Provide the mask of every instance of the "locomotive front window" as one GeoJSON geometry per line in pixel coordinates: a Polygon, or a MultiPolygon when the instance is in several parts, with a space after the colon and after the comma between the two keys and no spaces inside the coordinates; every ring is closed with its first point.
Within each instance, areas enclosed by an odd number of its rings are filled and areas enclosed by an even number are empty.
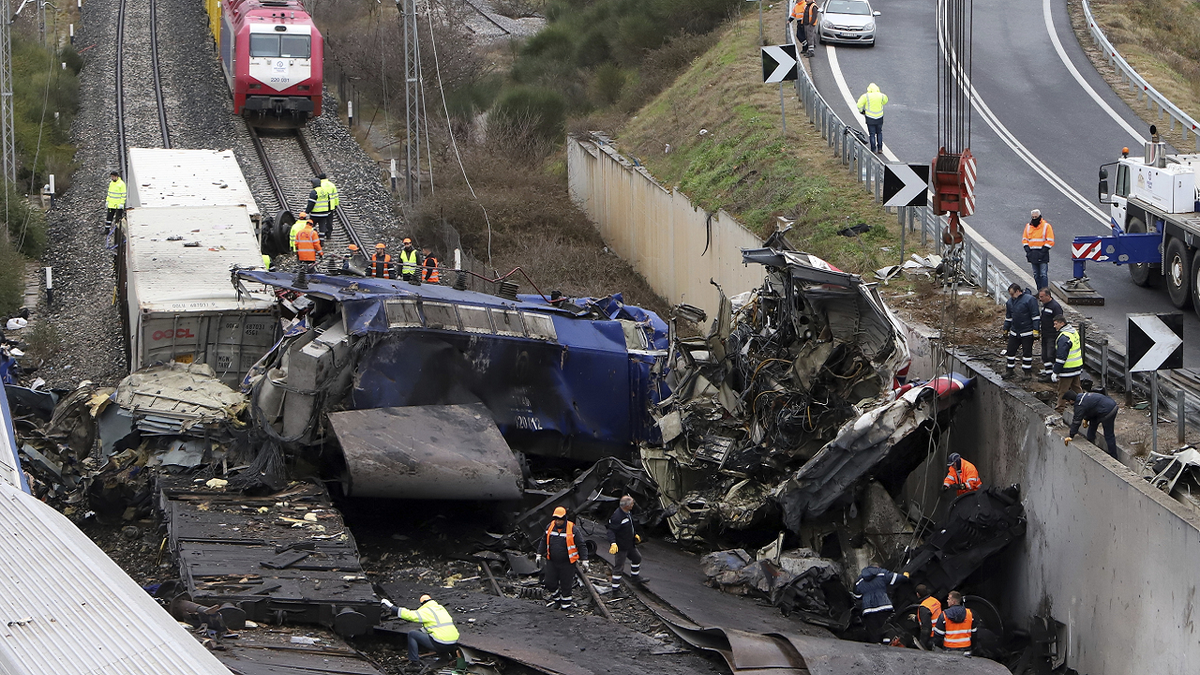
{"type": "Polygon", "coordinates": [[[306,35],[280,35],[280,56],[286,58],[296,58],[305,59],[310,58],[310,36],[306,35]]]}
{"type": "Polygon", "coordinates": [[[250,57],[280,57],[280,36],[273,34],[256,34],[252,33],[250,36],[250,57]]]}

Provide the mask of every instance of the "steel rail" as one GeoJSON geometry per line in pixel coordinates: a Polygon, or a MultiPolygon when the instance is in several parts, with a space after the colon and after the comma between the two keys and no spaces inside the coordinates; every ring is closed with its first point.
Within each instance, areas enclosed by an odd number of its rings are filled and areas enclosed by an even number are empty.
{"type": "Polygon", "coordinates": [[[115,95],[115,106],[117,137],[118,169],[122,179],[128,178],[127,171],[124,100],[123,83],[123,60],[124,26],[126,0],[120,0],[118,8],[116,32],[116,54],[114,71],[116,88],[115,95]]]}
{"type": "MultiPolygon", "coordinates": [[[[150,26],[150,45],[152,65],[153,83],[160,129],[163,141],[163,147],[167,149],[172,148],[167,120],[165,102],[161,82],[158,46],[157,23],[157,0],[150,0],[149,18],[150,26]]],[[[122,0],[122,8],[124,5],[124,0],[122,0]]]]}

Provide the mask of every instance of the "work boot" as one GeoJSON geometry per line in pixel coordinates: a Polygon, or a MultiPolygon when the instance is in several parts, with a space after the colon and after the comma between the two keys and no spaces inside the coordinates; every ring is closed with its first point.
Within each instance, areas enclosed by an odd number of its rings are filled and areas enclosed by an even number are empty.
{"type": "Polygon", "coordinates": [[[1048,383],[1052,382],[1050,374],[1044,372],[1038,375],[1038,381],[1044,383],[1048,383]]]}
{"type": "Polygon", "coordinates": [[[647,578],[641,575],[631,575],[630,578],[631,582],[641,587],[645,587],[648,582],[647,578]]]}
{"type": "Polygon", "coordinates": [[[1012,380],[1015,376],[1015,370],[1011,367],[1006,369],[1002,375],[1002,379],[1007,380],[1012,380]]]}
{"type": "Polygon", "coordinates": [[[1031,369],[1027,370],[1023,369],[1021,376],[1022,381],[1027,381],[1031,380],[1033,376],[1031,369]]]}
{"type": "Polygon", "coordinates": [[[545,601],[545,607],[552,607],[556,605],[560,600],[560,596],[556,593],[548,597],[545,601]]]}

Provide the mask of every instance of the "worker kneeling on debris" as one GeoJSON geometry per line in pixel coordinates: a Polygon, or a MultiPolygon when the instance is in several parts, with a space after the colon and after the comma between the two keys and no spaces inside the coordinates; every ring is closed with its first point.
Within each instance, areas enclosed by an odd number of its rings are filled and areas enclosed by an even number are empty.
{"type": "Polygon", "coordinates": [[[401,607],[398,608],[386,598],[381,602],[388,611],[394,611],[401,620],[421,624],[421,630],[408,631],[408,655],[411,663],[420,665],[419,650],[435,651],[441,658],[454,654],[459,637],[459,633],[448,611],[427,594],[420,597],[421,606],[416,611],[401,607]]]}

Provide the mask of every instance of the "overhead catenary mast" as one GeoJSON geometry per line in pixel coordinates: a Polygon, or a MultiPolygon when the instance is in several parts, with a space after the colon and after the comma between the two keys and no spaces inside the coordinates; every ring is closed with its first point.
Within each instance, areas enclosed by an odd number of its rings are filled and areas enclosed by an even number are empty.
{"type": "Polygon", "coordinates": [[[6,186],[15,182],[17,166],[16,161],[14,127],[10,29],[13,16],[10,12],[10,4],[8,0],[1,0],[3,4],[3,19],[0,23],[0,167],[6,186]]]}
{"type": "Polygon", "coordinates": [[[414,204],[421,199],[421,181],[420,177],[421,155],[420,141],[421,127],[421,98],[423,94],[420,59],[416,5],[416,0],[397,0],[397,7],[400,13],[403,29],[405,64],[405,97],[406,117],[405,162],[406,174],[405,181],[408,204],[414,204]]]}

